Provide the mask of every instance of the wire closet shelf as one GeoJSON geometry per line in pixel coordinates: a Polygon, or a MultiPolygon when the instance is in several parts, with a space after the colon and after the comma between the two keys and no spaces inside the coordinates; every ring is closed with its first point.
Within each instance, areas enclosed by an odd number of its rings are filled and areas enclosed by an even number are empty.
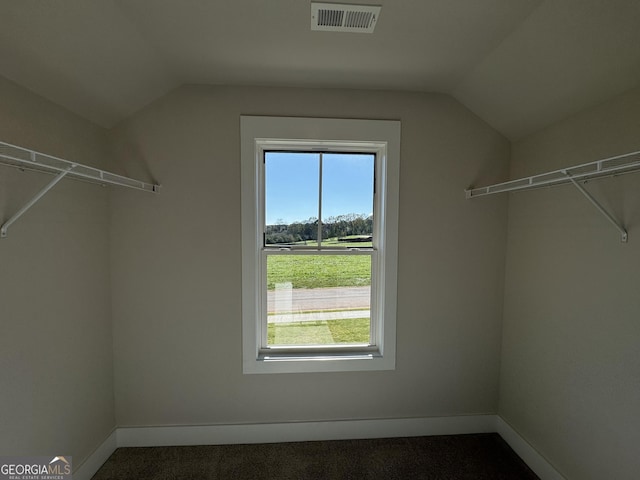
{"type": "Polygon", "coordinates": [[[640,171],[640,151],[631,152],[561,169],[482,187],[472,187],[464,191],[467,199],[493,194],[528,190],[543,187],[548,187],[567,184],[572,184],[591,202],[620,233],[622,242],[627,242],[628,234],[625,228],[588,192],[580,182],[594,179],[621,175],[640,171]]]}
{"type": "Polygon", "coordinates": [[[103,185],[114,185],[154,193],[158,192],[160,185],[138,180],[53,156],[29,149],[4,142],[0,142],[0,165],[26,170],[41,172],[56,175],[53,179],[15,214],[0,226],[0,237],[5,239],[9,227],[62,179],[66,177],[103,185]]]}

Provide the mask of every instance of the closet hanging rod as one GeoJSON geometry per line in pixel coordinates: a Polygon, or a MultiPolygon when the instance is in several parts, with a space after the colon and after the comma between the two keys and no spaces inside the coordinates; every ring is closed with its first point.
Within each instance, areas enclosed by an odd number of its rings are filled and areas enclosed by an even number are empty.
{"type": "Polygon", "coordinates": [[[0,142],[0,165],[4,165],[18,168],[25,167],[31,170],[55,174],[67,171],[67,177],[79,179],[103,185],[114,185],[156,193],[160,185],[141,181],[103,170],[63,159],[50,155],[4,142],[0,142]]]}
{"type": "Polygon", "coordinates": [[[465,194],[467,199],[492,194],[532,189],[540,187],[570,184],[571,180],[566,174],[576,181],[580,181],[635,172],[640,170],[640,150],[606,158],[583,164],[509,181],[486,186],[466,189],[465,194]]]}

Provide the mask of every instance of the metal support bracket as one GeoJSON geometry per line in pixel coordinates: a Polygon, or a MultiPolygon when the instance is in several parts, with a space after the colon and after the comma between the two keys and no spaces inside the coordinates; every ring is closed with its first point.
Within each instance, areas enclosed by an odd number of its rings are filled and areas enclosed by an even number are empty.
{"type": "Polygon", "coordinates": [[[27,211],[62,179],[78,165],[72,164],[59,173],[42,189],[29,201],[8,220],[0,227],[0,238],[7,238],[7,229],[27,211]]]}
{"type": "Polygon", "coordinates": [[[624,227],[590,194],[587,190],[574,179],[572,175],[565,170],[561,171],[571,182],[605,217],[621,234],[621,241],[625,244],[628,240],[628,233],[624,227]]]}

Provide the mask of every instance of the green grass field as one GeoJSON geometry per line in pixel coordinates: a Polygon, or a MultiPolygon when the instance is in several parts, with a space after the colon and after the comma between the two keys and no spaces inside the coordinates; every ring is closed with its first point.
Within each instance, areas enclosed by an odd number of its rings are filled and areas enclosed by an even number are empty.
{"type": "Polygon", "coordinates": [[[275,324],[268,324],[268,345],[325,345],[348,344],[369,344],[370,338],[370,321],[367,317],[358,319],[351,319],[275,324]]]}
{"type": "Polygon", "coordinates": [[[371,257],[367,255],[269,255],[267,259],[267,288],[271,290],[275,288],[276,283],[292,282],[293,288],[313,288],[361,286],[371,285],[371,257]]]}

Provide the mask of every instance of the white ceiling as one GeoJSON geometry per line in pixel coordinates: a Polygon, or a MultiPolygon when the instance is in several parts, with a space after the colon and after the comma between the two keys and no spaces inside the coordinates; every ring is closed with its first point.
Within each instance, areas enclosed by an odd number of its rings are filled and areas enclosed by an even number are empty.
{"type": "Polygon", "coordinates": [[[102,126],[111,126],[182,83],[295,86],[435,91],[451,94],[510,139],[522,137],[582,109],[604,101],[640,84],[640,0],[356,0],[348,3],[376,3],[383,7],[374,35],[310,31],[310,0],[0,0],[0,74],[102,126]]]}

